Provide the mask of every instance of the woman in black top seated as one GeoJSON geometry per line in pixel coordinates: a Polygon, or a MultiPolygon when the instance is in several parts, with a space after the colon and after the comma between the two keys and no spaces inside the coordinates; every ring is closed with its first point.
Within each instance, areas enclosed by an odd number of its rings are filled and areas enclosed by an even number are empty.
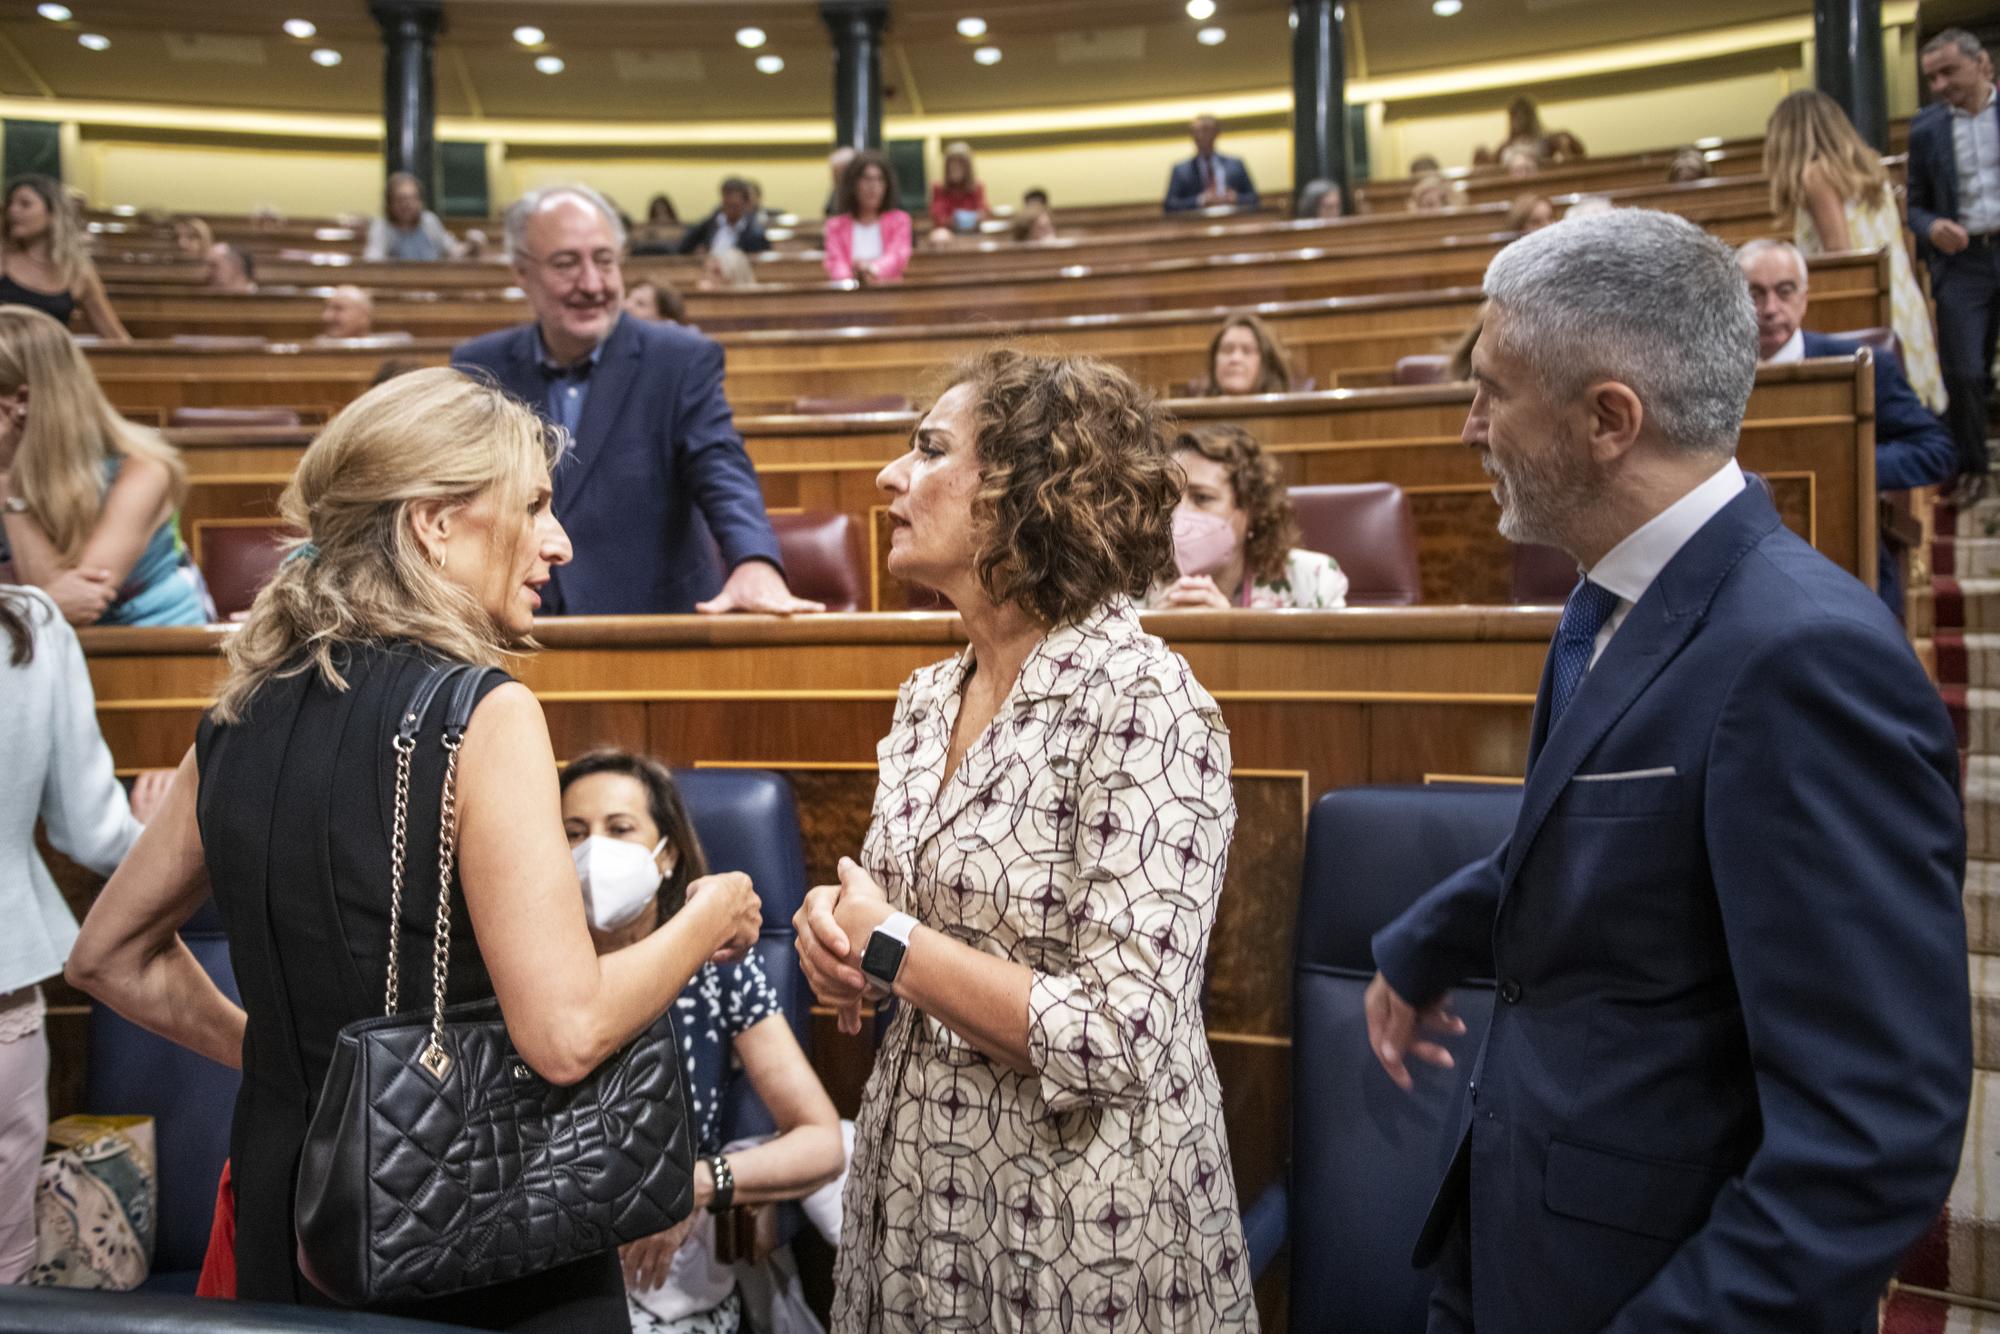
{"type": "Polygon", "coordinates": [[[76,308],[81,306],[92,331],[105,338],[128,342],[130,337],[111,305],[101,278],[85,250],[85,234],[75,207],[59,182],[42,175],[25,175],[7,183],[4,213],[0,213],[0,304],[26,305],[42,311],[67,327],[76,308]]]}
{"type": "MultiPolygon", "coordinates": [[[[506,395],[453,370],[433,367],[391,380],[349,405],[308,448],[282,501],[285,517],[310,535],[281,569],[228,645],[229,676],[152,825],[97,900],[69,960],[69,979],[143,1026],[244,1072],[231,1139],[239,1297],[326,1306],[295,1265],[293,1196],[300,1149],[341,1026],[381,1012],[386,965],[395,725],[420,677],[441,658],[490,665],[527,643],[540,587],[571,549],[549,509],[549,472],[561,438],[506,395]],[[225,1000],[175,934],[212,889],[226,926],[243,1009],[225,1000]]],[[[519,1057],[551,1083],[574,1084],[665,1012],[705,961],[749,949],[761,925],[757,897],[743,875],[710,876],[689,886],[687,905],[642,939],[600,957],[595,950],[561,816],[557,770],[541,708],[526,687],[491,672],[460,751],[458,879],[449,889],[453,923],[448,1002],[496,995],[519,1057]]],[[[394,1310],[476,1328],[627,1332],[629,1327],[617,1253],[609,1251],[528,1277],[394,1310]]],[[[429,1005],[430,915],[407,907],[437,900],[441,710],[434,709],[415,745],[410,782],[401,956],[405,1008],[429,1005]]]]}

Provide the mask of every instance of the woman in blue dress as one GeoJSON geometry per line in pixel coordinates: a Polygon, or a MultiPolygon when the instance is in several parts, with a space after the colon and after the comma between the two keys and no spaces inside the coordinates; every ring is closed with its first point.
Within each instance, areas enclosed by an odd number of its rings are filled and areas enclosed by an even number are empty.
{"type": "Polygon", "coordinates": [[[44,589],[72,625],[201,625],[212,619],[212,603],[178,532],[175,516],[187,489],[179,454],[156,431],[125,420],[107,400],[80,349],[52,317],[27,307],[0,305],[0,514],[17,581],[44,589]]]}

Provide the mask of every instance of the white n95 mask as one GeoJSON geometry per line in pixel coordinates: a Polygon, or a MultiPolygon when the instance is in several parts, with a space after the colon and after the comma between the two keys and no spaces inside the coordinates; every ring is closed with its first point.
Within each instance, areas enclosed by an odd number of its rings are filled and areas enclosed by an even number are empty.
{"type": "Polygon", "coordinates": [[[664,836],[649,853],[641,844],[594,834],[575,845],[572,852],[590,924],[600,932],[608,932],[629,924],[654,902],[664,877],[654,859],[667,841],[664,836]]]}

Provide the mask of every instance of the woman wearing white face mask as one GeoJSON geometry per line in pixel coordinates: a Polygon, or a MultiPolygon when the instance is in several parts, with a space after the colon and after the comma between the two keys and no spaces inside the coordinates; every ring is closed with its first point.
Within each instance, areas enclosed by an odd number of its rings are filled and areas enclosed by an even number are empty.
{"type": "MultiPolygon", "coordinates": [[[[673,1008],[684,1052],[696,1143],[695,1211],[682,1226],[621,1248],[633,1328],[641,1334],[725,1334],[743,1327],[742,1309],[730,1268],[715,1261],[710,1211],[725,1213],[732,1206],[802,1198],[838,1176],[846,1163],[837,1112],[797,1042],[754,951],[737,963],[704,964],[673,1008]],[[721,1093],[733,1053],[780,1130],[763,1144],[723,1155],[721,1093]]],[[[671,774],[656,760],[623,751],[601,749],[569,763],[561,777],[563,821],[582,886],[592,937],[608,953],[650,933],[681,907],[688,884],[706,873],[705,858],[671,774]]]]}
{"type": "Polygon", "coordinates": [[[1337,608],[1344,606],[1348,580],[1330,555],[1294,547],[1299,531],[1282,475],[1254,436],[1239,426],[1216,424],[1185,430],[1175,441],[1176,457],[1186,481],[1175,519],[1176,579],[1156,586],[1147,599],[1152,609],[1337,608]]]}

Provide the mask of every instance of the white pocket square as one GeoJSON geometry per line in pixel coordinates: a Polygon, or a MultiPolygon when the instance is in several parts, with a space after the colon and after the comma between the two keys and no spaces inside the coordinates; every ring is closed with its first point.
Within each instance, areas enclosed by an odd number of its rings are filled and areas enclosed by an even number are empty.
{"type": "Polygon", "coordinates": [[[1677,776],[1679,770],[1671,765],[1658,767],[1601,774],[1574,774],[1572,781],[1581,783],[1588,782],[1599,783],[1638,780],[1652,778],[1677,776]]]}

